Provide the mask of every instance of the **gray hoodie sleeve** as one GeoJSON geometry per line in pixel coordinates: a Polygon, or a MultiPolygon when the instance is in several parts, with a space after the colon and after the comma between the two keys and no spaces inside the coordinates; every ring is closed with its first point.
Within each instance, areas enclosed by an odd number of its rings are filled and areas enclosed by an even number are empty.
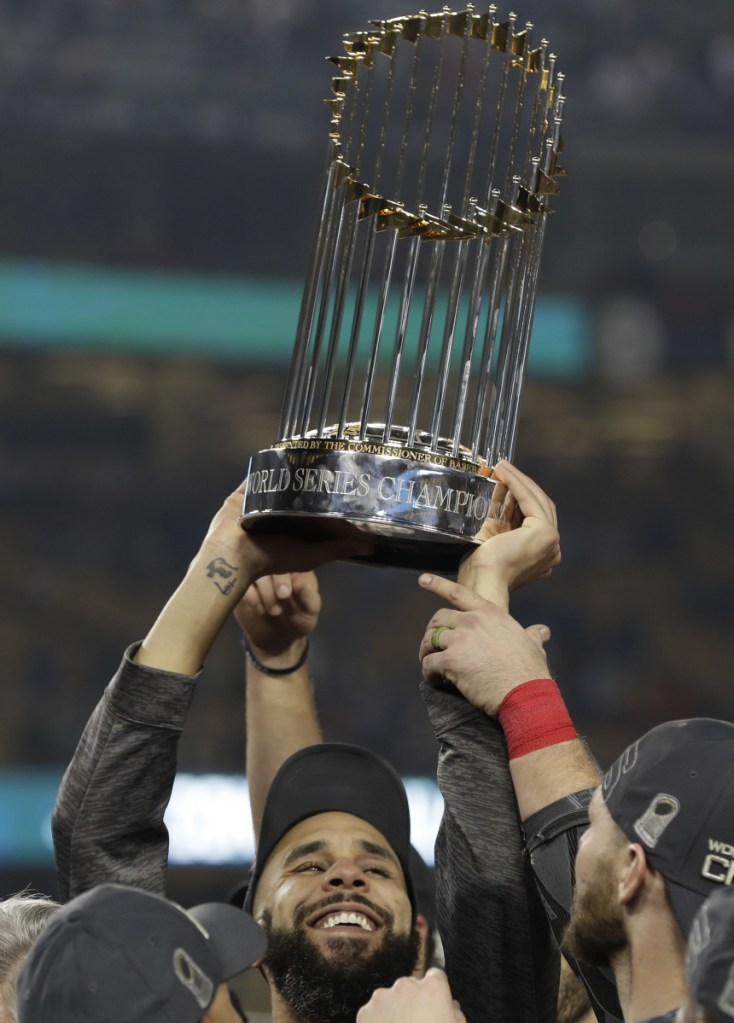
{"type": "Polygon", "coordinates": [[[165,892],[169,834],[162,820],[170,797],[176,769],[178,743],[198,678],[143,667],[131,661],[137,646],[127,649],[121,665],[92,714],[62,780],[52,816],[52,826],[60,896],[63,902],[102,882],[118,881],[159,893],[165,892]]]}
{"type": "Polygon", "coordinates": [[[439,744],[438,780],[446,804],[436,846],[438,925],[446,956],[446,968],[454,997],[459,1001],[469,1023],[552,1023],[556,1019],[559,958],[526,855],[502,731],[496,722],[471,706],[455,689],[436,691],[424,684],[421,689],[439,744]]]}

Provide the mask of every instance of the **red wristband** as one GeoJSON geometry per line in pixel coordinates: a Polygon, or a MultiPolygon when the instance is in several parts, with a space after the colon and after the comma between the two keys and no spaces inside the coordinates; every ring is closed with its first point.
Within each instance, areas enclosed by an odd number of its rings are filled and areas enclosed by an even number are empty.
{"type": "Polygon", "coordinates": [[[536,679],[520,685],[506,696],[499,707],[498,718],[505,735],[510,760],[540,749],[577,738],[577,733],[569,715],[558,686],[552,679],[536,679]]]}

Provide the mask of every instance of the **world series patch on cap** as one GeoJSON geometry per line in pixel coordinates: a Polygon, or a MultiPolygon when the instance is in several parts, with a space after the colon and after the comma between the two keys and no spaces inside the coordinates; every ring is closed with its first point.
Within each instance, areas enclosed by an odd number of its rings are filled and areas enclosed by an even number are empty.
{"type": "Polygon", "coordinates": [[[734,882],[734,724],[712,719],[699,718],[670,722],[656,727],[626,749],[605,775],[602,785],[602,796],[613,819],[630,841],[642,844],[650,862],[662,875],[675,914],[683,933],[687,936],[694,917],[704,900],[716,889],[730,887],[734,882]]]}
{"type": "Polygon", "coordinates": [[[214,999],[218,986],[257,962],[265,954],[266,934],[246,912],[225,903],[208,903],[187,910],[157,895],[118,884],[104,884],[72,900],[53,915],[20,971],[17,988],[17,1023],[128,1023],[198,1023],[214,999]]]}

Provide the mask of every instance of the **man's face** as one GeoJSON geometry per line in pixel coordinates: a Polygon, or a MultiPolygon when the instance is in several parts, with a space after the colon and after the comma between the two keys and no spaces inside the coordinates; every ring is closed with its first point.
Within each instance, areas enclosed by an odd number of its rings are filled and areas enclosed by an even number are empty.
{"type": "Polygon", "coordinates": [[[255,900],[255,914],[269,931],[265,970],[274,988],[299,1019],[333,1019],[352,1016],[378,986],[389,986],[400,976],[413,972],[420,952],[402,867],[383,835],[365,821],[348,814],[332,812],[311,817],[292,828],[272,851],[258,885],[255,900]]]}
{"type": "Polygon", "coordinates": [[[613,956],[627,944],[623,911],[617,896],[617,869],[625,838],[616,826],[603,801],[600,790],[596,790],[589,806],[589,826],[581,837],[576,858],[576,881],[570,921],[563,939],[563,947],[576,959],[595,966],[609,966],[613,956]]]}

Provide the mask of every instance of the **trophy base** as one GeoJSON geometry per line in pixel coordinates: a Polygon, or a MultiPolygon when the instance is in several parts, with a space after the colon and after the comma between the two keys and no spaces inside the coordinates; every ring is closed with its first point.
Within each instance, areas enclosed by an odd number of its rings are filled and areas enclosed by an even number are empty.
{"type": "Polygon", "coordinates": [[[455,572],[463,556],[476,546],[476,538],[488,514],[495,484],[488,470],[471,463],[432,452],[356,440],[331,440],[308,438],[261,451],[250,460],[241,523],[248,531],[286,533],[311,539],[354,537],[370,544],[370,554],[347,559],[362,563],[426,571],[455,572]]]}

